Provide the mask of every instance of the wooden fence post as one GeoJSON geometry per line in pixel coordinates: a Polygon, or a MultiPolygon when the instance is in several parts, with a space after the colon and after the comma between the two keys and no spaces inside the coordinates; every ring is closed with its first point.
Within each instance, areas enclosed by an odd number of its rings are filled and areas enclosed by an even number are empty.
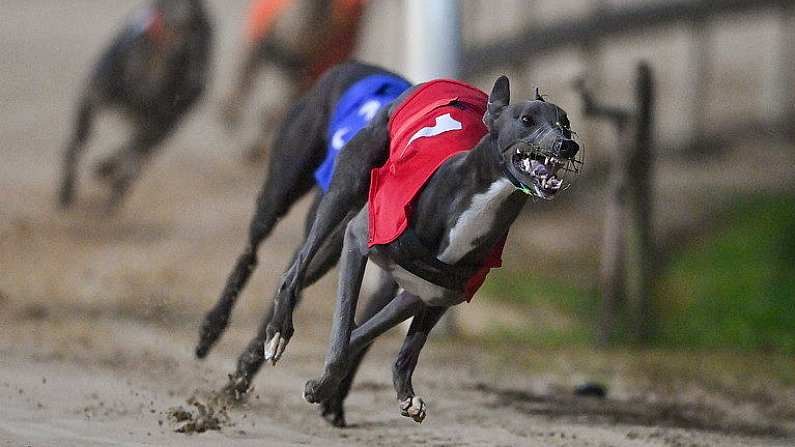
{"type": "Polygon", "coordinates": [[[597,103],[582,81],[578,82],[576,87],[582,96],[585,116],[609,120],[615,126],[618,136],[618,143],[611,155],[611,166],[610,170],[599,285],[602,299],[599,332],[599,342],[607,345],[617,335],[620,323],[626,318],[633,340],[637,342],[647,341],[653,328],[653,312],[651,304],[650,291],[654,270],[654,250],[652,234],[652,203],[653,123],[654,89],[651,70],[647,63],[639,63],[636,85],[637,106],[632,110],[597,103]],[[628,128],[630,122],[634,125],[633,132],[628,128]]]}
{"type": "Polygon", "coordinates": [[[652,190],[653,176],[652,168],[654,156],[653,131],[654,85],[651,70],[647,63],[643,62],[638,65],[636,84],[636,95],[637,107],[634,114],[634,141],[628,148],[625,176],[631,180],[627,189],[629,202],[629,223],[627,227],[630,231],[627,246],[627,296],[630,307],[630,324],[634,340],[641,343],[649,341],[653,328],[653,311],[650,294],[654,272],[654,242],[652,238],[652,224],[653,202],[652,190]]]}
{"type": "Polygon", "coordinates": [[[616,127],[618,143],[610,155],[610,168],[608,184],[608,201],[606,207],[599,284],[601,298],[600,317],[598,335],[600,344],[608,345],[617,333],[617,326],[623,318],[625,283],[625,252],[624,223],[626,212],[626,180],[624,164],[625,157],[620,149],[631,142],[626,129],[631,113],[623,108],[607,106],[597,103],[581,79],[575,87],[580,91],[583,102],[583,114],[587,117],[607,119],[616,127]]]}
{"type": "Polygon", "coordinates": [[[714,149],[714,145],[708,144],[706,134],[707,121],[712,73],[710,32],[708,19],[704,16],[697,16],[691,21],[692,43],[690,63],[692,68],[694,80],[692,107],[690,112],[691,136],[689,143],[684,147],[689,147],[688,157],[698,159],[706,156],[714,149]]]}
{"type": "Polygon", "coordinates": [[[795,136],[795,94],[792,92],[795,87],[795,74],[793,71],[795,68],[795,30],[792,29],[795,24],[795,5],[790,3],[780,9],[781,13],[781,18],[782,30],[779,67],[780,73],[780,91],[784,108],[781,112],[783,132],[787,140],[792,140],[795,136]]]}

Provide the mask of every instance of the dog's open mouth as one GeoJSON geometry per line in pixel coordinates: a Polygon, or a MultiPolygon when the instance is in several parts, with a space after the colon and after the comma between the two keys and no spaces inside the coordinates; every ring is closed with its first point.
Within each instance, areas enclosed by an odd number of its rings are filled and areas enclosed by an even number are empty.
{"type": "Polygon", "coordinates": [[[525,177],[531,179],[529,186],[535,195],[543,199],[552,199],[556,194],[560,190],[567,186],[567,182],[563,179],[561,174],[569,171],[569,166],[572,160],[560,159],[544,153],[537,147],[526,145],[520,147],[516,148],[512,156],[512,162],[515,168],[525,177]]]}

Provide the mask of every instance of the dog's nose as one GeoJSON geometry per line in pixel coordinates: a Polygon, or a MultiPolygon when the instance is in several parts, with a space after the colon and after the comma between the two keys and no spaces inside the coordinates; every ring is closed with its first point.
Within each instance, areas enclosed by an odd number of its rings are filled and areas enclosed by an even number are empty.
{"type": "Polygon", "coordinates": [[[560,157],[563,158],[568,159],[572,158],[576,155],[579,150],[579,145],[573,140],[569,139],[565,139],[561,141],[560,150],[560,157]]]}

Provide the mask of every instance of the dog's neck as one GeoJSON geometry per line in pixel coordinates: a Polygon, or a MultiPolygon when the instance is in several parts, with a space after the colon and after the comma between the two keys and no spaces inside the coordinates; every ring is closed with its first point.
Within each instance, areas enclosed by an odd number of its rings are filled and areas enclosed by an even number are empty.
{"type": "Polygon", "coordinates": [[[449,264],[479,264],[505,236],[524,205],[528,196],[516,187],[498,149],[496,140],[487,134],[471,151],[452,157],[439,168],[426,186],[416,204],[416,217],[413,226],[421,241],[430,249],[435,251],[439,260],[449,264]]]}

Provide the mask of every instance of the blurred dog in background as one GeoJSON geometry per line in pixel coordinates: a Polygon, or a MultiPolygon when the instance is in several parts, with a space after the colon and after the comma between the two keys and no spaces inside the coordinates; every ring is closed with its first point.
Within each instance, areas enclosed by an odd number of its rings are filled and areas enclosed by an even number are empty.
{"type": "Polygon", "coordinates": [[[74,133],[66,149],[58,201],[60,207],[67,208],[73,203],[80,157],[87,143],[96,114],[103,109],[113,109],[121,112],[131,125],[132,130],[130,140],[95,167],[94,175],[110,187],[110,198],[107,205],[109,211],[118,207],[133,181],[138,178],[144,166],[161,142],[172,133],[176,126],[202,95],[208,80],[212,41],[212,28],[203,0],[158,0],[134,13],[99,59],[81,96],[76,119],[74,133]]]}
{"type": "MultiPolygon", "coordinates": [[[[251,93],[257,76],[265,66],[272,66],[282,72],[288,84],[279,92],[286,96],[279,104],[292,104],[312,86],[327,69],[348,59],[354,50],[367,0],[253,0],[248,15],[248,22],[246,27],[244,56],[238,69],[235,82],[222,107],[222,120],[229,129],[238,129],[242,112],[251,93]]],[[[275,123],[280,123],[286,108],[278,105],[273,105],[263,112],[258,136],[244,154],[249,161],[256,161],[264,155],[266,146],[275,130],[275,123]]]]}

